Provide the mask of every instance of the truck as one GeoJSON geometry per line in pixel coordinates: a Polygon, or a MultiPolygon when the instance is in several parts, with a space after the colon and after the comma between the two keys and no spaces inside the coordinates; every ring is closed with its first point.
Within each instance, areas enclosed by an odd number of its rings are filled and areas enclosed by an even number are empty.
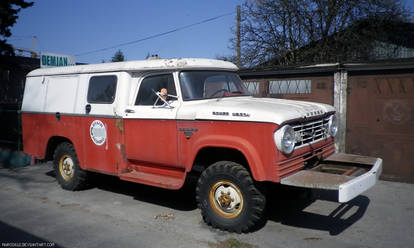
{"type": "Polygon", "coordinates": [[[24,152],[40,159],[53,161],[57,180],[64,190],[79,190],[84,188],[91,172],[102,173],[118,177],[122,180],[174,190],[180,189],[190,174],[197,176],[195,192],[197,203],[204,221],[213,227],[237,233],[250,231],[263,218],[266,200],[273,195],[265,193],[263,185],[278,184],[307,188],[333,190],[339,202],[347,202],[374,186],[380,177],[383,159],[335,152],[334,138],[338,131],[338,120],[333,107],[325,104],[270,98],[259,98],[251,96],[237,74],[238,67],[227,61],[189,58],[185,59],[159,59],[36,69],[27,75],[21,111],[24,152]]]}

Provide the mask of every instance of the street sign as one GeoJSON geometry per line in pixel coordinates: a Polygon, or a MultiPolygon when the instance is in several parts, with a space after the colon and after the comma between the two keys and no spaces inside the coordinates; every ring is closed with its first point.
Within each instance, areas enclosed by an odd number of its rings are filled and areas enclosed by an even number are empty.
{"type": "Polygon", "coordinates": [[[42,68],[45,67],[53,67],[70,66],[75,65],[75,57],[73,56],[57,54],[47,53],[41,53],[40,57],[41,57],[40,61],[40,65],[42,68]]]}

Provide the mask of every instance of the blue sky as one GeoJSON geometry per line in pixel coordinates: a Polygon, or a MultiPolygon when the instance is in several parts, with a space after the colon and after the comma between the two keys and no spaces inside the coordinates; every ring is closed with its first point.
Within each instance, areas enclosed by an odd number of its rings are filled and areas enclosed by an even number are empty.
{"type": "Polygon", "coordinates": [[[227,13],[235,13],[215,20],[156,38],[130,45],[104,51],[76,57],[76,62],[98,63],[104,60],[108,62],[117,50],[121,49],[128,60],[145,59],[147,54],[157,54],[163,58],[186,57],[214,58],[218,55],[228,55],[233,52],[228,48],[231,35],[231,28],[235,23],[236,16],[235,11],[237,5],[243,2],[239,0],[217,0],[201,1],[187,0],[183,1],[141,0],[137,1],[127,0],[111,1],[95,0],[47,1],[35,1],[34,6],[21,11],[16,24],[12,29],[12,36],[8,40],[16,47],[31,48],[34,35],[38,37],[35,51],[74,55],[111,46],[121,43],[136,40],[184,26],[227,13]]]}
{"type": "MultiPolygon", "coordinates": [[[[235,11],[237,5],[241,4],[244,0],[210,0],[206,1],[188,0],[177,0],[173,1],[161,0],[120,0],[116,1],[98,0],[86,0],[54,1],[38,0],[33,7],[22,10],[16,23],[12,30],[12,36],[8,41],[16,47],[31,49],[34,35],[38,37],[35,49],[37,51],[71,55],[75,55],[143,38],[168,31],[224,14],[234,12],[234,13],[212,21],[159,37],[134,44],[80,56],[76,56],[76,61],[86,63],[99,63],[103,60],[109,61],[117,50],[121,49],[128,60],[145,59],[147,54],[157,54],[163,58],[184,57],[214,58],[221,55],[230,55],[234,52],[229,47],[229,40],[232,36],[231,28],[235,23],[236,16],[235,11]]],[[[414,11],[414,0],[406,0],[407,5],[414,11]]]]}

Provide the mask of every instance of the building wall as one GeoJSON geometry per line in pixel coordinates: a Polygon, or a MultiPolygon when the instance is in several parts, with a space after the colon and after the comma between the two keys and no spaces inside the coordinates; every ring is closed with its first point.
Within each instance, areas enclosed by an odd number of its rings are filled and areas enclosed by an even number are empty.
{"type": "Polygon", "coordinates": [[[288,99],[319,102],[333,105],[333,76],[329,75],[330,76],[309,76],[305,77],[265,78],[254,78],[244,79],[243,81],[248,89],[254,96],[263,97],[267,97],[288,99]]]}

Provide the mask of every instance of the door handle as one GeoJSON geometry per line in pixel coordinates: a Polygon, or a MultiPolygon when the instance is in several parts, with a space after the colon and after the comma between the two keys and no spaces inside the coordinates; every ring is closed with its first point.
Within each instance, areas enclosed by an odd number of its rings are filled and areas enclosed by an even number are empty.
{"type": "Polygon", "coordinates": [[[86,114],[89,114],[91,110],[91,105],[89,104],[88,103],[85,107],[86,114]]]}
{"type": "Polygon", "coordinates": [[[135,111],[131,109],[127,109],[126,108],[125,113],[135,113],[135,111]]]}

